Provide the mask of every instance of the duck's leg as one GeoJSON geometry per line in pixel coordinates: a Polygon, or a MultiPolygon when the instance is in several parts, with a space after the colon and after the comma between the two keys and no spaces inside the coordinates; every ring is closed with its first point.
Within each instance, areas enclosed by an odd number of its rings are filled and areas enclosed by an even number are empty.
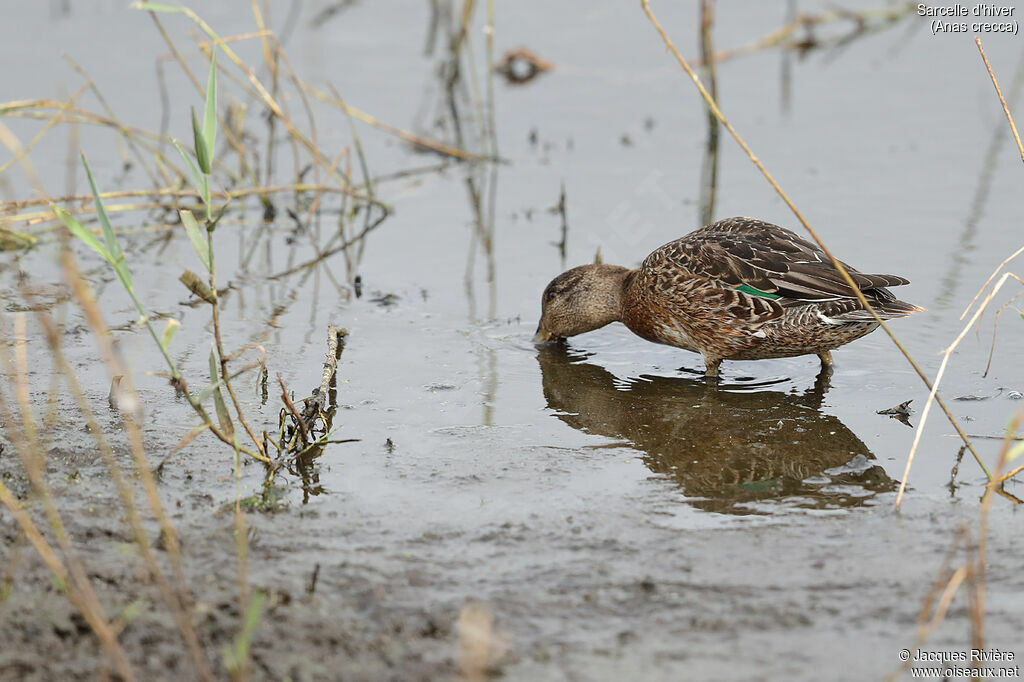
{"type": "Polygon", "coordinates": [[[817,354],[821,361],[822,369],[831,368],[834,364],[832,356],[830,351],[824,351],[817,354]]]}
{"type": "Polygon", "coordinates": [[[723,359],[702,354],[706,366],[705,373],[705,377],[717,379],[719,375],[719,367],[723,359]]]}

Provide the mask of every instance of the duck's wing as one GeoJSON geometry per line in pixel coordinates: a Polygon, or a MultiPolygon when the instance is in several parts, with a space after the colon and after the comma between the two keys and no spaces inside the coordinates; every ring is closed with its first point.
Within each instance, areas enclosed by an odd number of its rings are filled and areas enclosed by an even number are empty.
{"type": "MultiPolygon", "coordinates": [[[[645,260],[645,265],[676,268],[710,279],[729,288],[738,288],[754,295],[767,294],[769,298],[779,297],[796,301],[822,300],[853,297],[853,291],[818,246],[777,225],[750,218],[731,218],[705,227],[659,248],[645,260]]],[[[893,297],[884,287],[907,284],[908,280],[899,276],[862,273],[844,263],[844,267],[862,291],[870,291],[884,298],[893,297]]]]}

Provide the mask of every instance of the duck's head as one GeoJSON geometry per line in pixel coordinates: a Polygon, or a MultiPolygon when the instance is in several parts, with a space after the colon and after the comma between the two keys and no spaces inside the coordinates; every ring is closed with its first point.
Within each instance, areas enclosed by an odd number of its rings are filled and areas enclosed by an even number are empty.
{"type": "Polygon", "coordinates": [[[552,280],[543,292],[541,318],[533,341],[538,343],[562,339],[597,329],[620,319],[625,276],[630,272],[627,268],[611,265],[596,264],[577,267],[563,273],[552,280]]]}

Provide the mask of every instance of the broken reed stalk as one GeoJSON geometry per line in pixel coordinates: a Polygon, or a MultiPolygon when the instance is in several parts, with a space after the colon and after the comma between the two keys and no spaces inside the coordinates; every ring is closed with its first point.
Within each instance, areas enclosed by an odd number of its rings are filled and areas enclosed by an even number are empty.
{"type": "Polygon", "coordinates": [[[331,381],[335,374],[341,350],[339,344],[343,350],[343,342],[348,334],[346,329],[340,328],[331,323],[328,327],[328,348],[322,372],[318,398],[321,408],[326,402],[331,381]]]}
{"type": "Polygon", "coordinates": [[[309,436],[307,427],[305,422],[288,395],[288,391],[279,373],[278,372],[277,377],[282,392],[281,398],[288,411],[296,422],[299,428],[304,446],[309,442],[309,436]]]}
{"type": "MultiPolygon", "coordinates": [[[[848,272],[836,258],[807,221],[802,214],[731,124],[725,118],[714,99],[707,91],[697,75],[679,52],[650,9],[648,0],[641,0],[642,8],[670,51],[694,83],[701,95],[720,123],[732,136],[769,183],[782,199],[814,241],[823,251],[864,308],[868,311],[897,347],[923,382],[934,394],[934,398],[961,439],[968,448],[987,478],[991,480],[991,476],[970,440],[940,397],[934,391],[931,382],[907,350],[870,304],[848,272]]],[[[898,497],[896,507],[900,508],[898,497]]]]}

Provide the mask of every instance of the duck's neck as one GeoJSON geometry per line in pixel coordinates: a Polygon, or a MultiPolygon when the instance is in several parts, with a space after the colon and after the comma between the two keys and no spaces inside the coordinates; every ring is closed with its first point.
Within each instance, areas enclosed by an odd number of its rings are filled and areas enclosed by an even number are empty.
{"type": "Polygon", "coordinates": [[[613,265],[593,265],[599,275],[593,279],[589,296],[591,303],[591,315],[596,328],[617,321],[621,321],[625,302],[627,300],[628,290],[636,271],[624,267],[613,265]]]}

